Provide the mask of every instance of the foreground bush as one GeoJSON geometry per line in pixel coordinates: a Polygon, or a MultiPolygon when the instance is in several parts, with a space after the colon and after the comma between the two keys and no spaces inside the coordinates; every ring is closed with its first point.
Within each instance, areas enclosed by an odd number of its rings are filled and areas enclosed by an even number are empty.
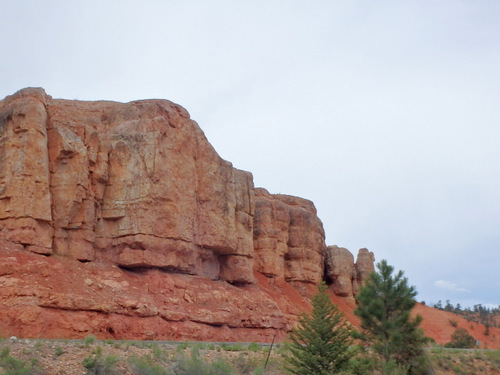
{"type": "Polygon", "coordinates": [[[118,358],[114,356],[109,355],[105,356],[102,355],[102,350],[100,346],[98,346],[92,355],[85,358],[83,362],[83,366],[87,369],[86,375],[120,375],[116,367],[116,363],[118,362],[118,358]]]}
{"type": "Polygon", "coordinates": [[[451,348],[474,348],[476,344],[476,341],[473,336],[470,335],[466,329],[459,327],[454,332],[451,337],[452,341],[448,342],[444,347],[451,348]]]}
{"type": "Polygon", "coordinates": [[[153,359],[149,356],[144,357],[140,358],[134,356],[129,359],[129,363],[131,371],[135,375],[167,375],[169,374],[165,368],[155,363],[154,363],[153,359]]]}
{"type": "Polygon", "coordinates": [[[37,367],[37,363],[36,359],[32,360],[31,366],[27,365],[25,362],[14,357],[10,356],[10,351],[9,347],[4,347],[0,354],[0,367],[3,368],[2,375],[42,375],[44,371],[37,367]]]}
{"type": "Polygon", "coordinates": [[[175,375],[231,375],[232,373],[231,367],[223,360],[217,360],[213,362],[207,362],[203,360],[199,357],[199,350],[193,348],[190,358],[181,358],[176,365],[174,365],[173,371],[175,375]]]}

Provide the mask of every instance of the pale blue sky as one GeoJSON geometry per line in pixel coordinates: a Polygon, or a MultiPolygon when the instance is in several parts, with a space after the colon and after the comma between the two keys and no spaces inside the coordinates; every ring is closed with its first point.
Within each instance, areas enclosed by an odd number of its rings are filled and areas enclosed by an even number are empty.
{"type": "Polygon", "coordinates": [[[500,2],[495,0],[373,1],[145,1],[52,1],[0,0],[0,98],[28,86],[42,86],[54,98],[126,101],[149,98],[165,98],[181,104],[199,124],[219,154],[239,168],[253,172],[256,186],[266,187],[270,192],[295,195],[314,200],[327,235],[327,243],[346,247],[355,253],[364,246],[406,273],[419,292],[418,299],[430,302],[440,299],[471,306],[476,303],[500,305],[500,233],[500,2]]]}

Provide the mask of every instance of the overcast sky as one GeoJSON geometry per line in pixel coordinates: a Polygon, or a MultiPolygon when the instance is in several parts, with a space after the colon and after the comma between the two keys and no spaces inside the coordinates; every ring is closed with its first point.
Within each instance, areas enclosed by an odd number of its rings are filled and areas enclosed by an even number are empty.
{"type": "Polygon", "coordinates": [[[222,157],[254,175],[255,185],[276,193],[295,195],[314,201],[326,232],[327,244],[345,247],[355,254],[363,246],[405,273],[419,292],[417,299],[428,303],[447,300],[464,305],[500,305],[500,31],[500,0],[340,1],[237,1],[123,1],[50,1],[0,0],[0,99],[28,86],[43,87],[53,98],[127,101],[152,98],[170,99],[186,108],[222,157]]]}

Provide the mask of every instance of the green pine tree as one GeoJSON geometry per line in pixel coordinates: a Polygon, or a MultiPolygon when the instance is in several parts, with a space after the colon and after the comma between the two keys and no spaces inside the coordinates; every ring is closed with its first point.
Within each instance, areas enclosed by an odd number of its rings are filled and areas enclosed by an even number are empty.
{"type": "Polygon", "coordinates": [[[451,337],[452,341],[448,342],[444,347],[451,348],[474,348],[476,344],[476,341],[473,336],[470,335],[466,329],[459,327],[454,331],[451,337]]]}
{"type": "Polygon", "coordinates": [[[286,369],[296,375],[323,375],[336,374],[346,367],[350,358],[349,347],[352,343],[350,326],[345,320],[342,314],[332,302],[327,292],[327,286],[322,282],[318,287],[318,292],[312,297],[312,312],[308,314],[302,314],[298,321],[298,326],[291,331],[289,353],[286,359],[286,369]]]}
{"type": "Polygon", "coordinates": [[[419,326],[422,320],[422,316],[411,317],[411,311],[416,302],[414,298],[417,293],[414,287],[408,285],[408,281],[401,270],[393,276],[394,268],[384,260],[376,265],[378,272],[372,273],[361,288],[356,298],[358,304],[355,312],[361,319],[362,331],[358,337],[370,346],[378,356],[383,374],[388,374],[392,371],[402,371],[409,374],[419,374],[425,371],[426,367],[423,346],[427,340],[419,326]]]}

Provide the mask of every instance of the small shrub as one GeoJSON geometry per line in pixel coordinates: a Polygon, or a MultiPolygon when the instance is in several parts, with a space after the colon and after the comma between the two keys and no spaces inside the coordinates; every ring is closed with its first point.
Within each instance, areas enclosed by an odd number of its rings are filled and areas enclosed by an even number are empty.
{"type": "Polygon", "coordinates": [[[223,351],[243,351],[244,349],[243,345],[239,343],[236,343],[232,345],[225,343],[224,342],[221,346],[223,351]]]}
{"type": "Polygon", "coordinates": [[[456,328],[458,325],[457,321],[453,319],[450,319],[449,322],[452,326],[456,328]]]}
{"type": "Polygon", "coordinates": [[[459,365],[456,365],[452,367],[452,371],[457,375],[467,375],[467,373],[465,369],[459,365]]]}
{"type": "Polygon", "coordinates": [[[249,344],[247,348],[248,350],[253,352],[257,352],[261,350],[261,346],[259,344],[255,343],[253,343],[253,342],[249,344]]]}
{"type": "Polygon", "coordinates": [[[162,359],[165,355],[164,351],[157,345],[156,344],[152,346],[153,356],[156,359],[162,359]]]}
{"type": "Polygon", "coordinates": [[[97,347],[93,355],[86,357],[83,361],[83,365],[87,370],[86,375],[118,375],[119,373],[116,368],[116,364],[118,361],[118,357],[109,355],[105,356],[102,355],[102,347],[97,347]]]}
{"type": "Polygon", "coordinates": [[[234,344],[230,347],[231,349],[229,350],[234,351],[241,351],[245,350],[244,346],[240,343],[236,343],[234,344]]]}
{"type": "Polygon", "coordinates": [[[190,358],[181,358],[174,367],[174,373],[177,375],[231,375],[232,373],[231,368],[228,363],[222,360],[219,360],[209,363],[200,359],[198,354],[198,350],[193,350],[190,358]]]}
{"type": "MultiPolygon", "coordinates": [[[[276,353],[282,355],[288,352],[290,343],[286,342],[285,344],[281,344],[281,343],[274,345],[273,349],[272,350],[276,353]]],[[[270,349],[270,347],[268,351],[272,349],[270,349]]]]}
{"type": "Polygon", "coordinates": [[[384,374],[397,375],[406,375],[408,374],[409,366],[398,363],[397,362],[393,360],[389,360],[389,361],[383,364],[383,369],[382,373],[384,374]]]}
{"type": "Polygon", "coordinates": [[[149,356],[144,357],[140,358],[134,356],[129,359],[130,368],[133,375],[166,375],[168,374],[167,370],[163,367],[154,363],[153,359],[149,356]]]}
{"type": "Polygon", "coordinates": [[[256,362],[255,360],[248,357],[245,353],[241,353],[238,357],[234,359],[233,364],[234,368],[236,369],[238,374],[245,375],[249,375],[253,373],[253,371],[257,366],[256,362]]]}
{"type": "Polygon", "coordinates": [[[120,341],[114,341],[112,345],[113,347],[119,349],[117,348],[121,348],[122,344],[122,342],[120,341]]]}
{"type": "Polygon", "coordinates": [[[85,337],[84,342],[85,346],[88,346],[95,343],[96,339],[97,338],[93,335],[89,335],[85,337]]]}
{"type": "Polygon", "coordinates": [[[10,356],[10,347],[4,347],[0,353],[0,365],[3,369],[2,375],[39,375],[43,374],[43,370],[37,366],[37,359],[32,359],[30,368],[25,362],[14,357],[10,356]]]}
{"type": "Polygon", "coordinates": [[[64,355],[64,350],[59,346],[58,345],[55,349],[55,356],[58,357],[62,355],[63,353],[64,355]]]}

